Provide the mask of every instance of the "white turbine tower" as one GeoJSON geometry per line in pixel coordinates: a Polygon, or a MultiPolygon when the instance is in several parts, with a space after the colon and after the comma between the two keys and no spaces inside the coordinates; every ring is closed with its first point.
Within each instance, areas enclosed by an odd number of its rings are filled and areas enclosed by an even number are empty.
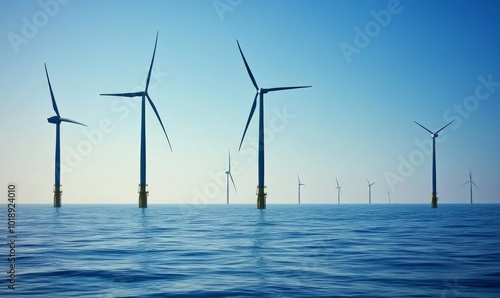
{"type": "Polygon", "coordinates": [[[469,184],[470,184],[470,203],[473,204],[473,184],[477,189],[478,187],[472,179],[472,173],[470,169],[469,170],[469,179],[468,181],[464,183],[464,185],[469,184]]]}
{"type": "Polygon", "coordinates": [[[302,186],[306,184],[301,183],[299,175],[297,175],[298,179],[298,204],[302,203],[301,202],[300,197],[301,191],[300,193],[301,187],[302,186]]]}
{"type": "Polygon", "coordinates": [[[227,204],[229,204],[229,180],[231,180],[236,194],[237,192],[233,178],[231,171],[231,161],[230,152],[228,151],[229,160],[228,163],[228,170],[225,172],[226,176],[227,184],[226,182],[227,194],[227,204]]]}
{"type": "Polygon", "coordinates": [[[340,186],[337,178],[336,176],[336,182],[337,188],[336,186],[338,200],[338,204],[340,204],[340,199],[341,187],[343,186],[343,182],[340,186]]]}
{"type": "Polygon", "coordinates": [[[377,182],[369,183],[371,182],[367,179],[369,191],[369,204],[371,204],[371,186],[375,184],[377,182]]]}

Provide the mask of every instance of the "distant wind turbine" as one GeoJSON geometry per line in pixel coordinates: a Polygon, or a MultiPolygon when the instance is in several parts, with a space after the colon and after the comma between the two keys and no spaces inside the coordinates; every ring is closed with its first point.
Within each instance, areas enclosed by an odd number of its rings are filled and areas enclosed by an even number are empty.
{"type": "Polygon", "coordinates": [[[159,114],[155,106],[148,93],[148,89],[150,81],[157,44],[158,37],[158,33],[157,31],[153,54],[149,70],[146,81],[145,90],[143,91],[128,93],[100,94],[100,95],[105,96],[128,97],[142,97],[141,114],[141,136],[140,159],[140,173],[139,196],[139,208],[147,208],[147,197],[149,193],[146,189],[147,186],[146,181],[146,143],[145,104],[147,98],[160,123],[165,135],[171,151],[172,149],[170,142],[163,124],[159,114]]]}
{"type": "Polygon", "coordinates": [[[432,190],[431,207],[433,208],[437,208],[437,200],[438,202],[436,187],[436,155],[435,144],[435,140],[439,135],[437,134],[456,120],[453,120],[447,124],[437,131],[433,132],[428,129],[422,125],[415,121],[414,122],[421,127],[431,134],[432,139],[433,143],[433,154],[432,175],[432,190]]]}
{"type": "Polygon", "coordinates": [[[472,188],[473,184],[477,189],[478,187],[474,182],[472,179],[472,174],[470,168],[469,170],[469,179],[468,181],[464,183],[464,185],[469,184],[470,184],[470,203],[473,204],[473,186],[472,188]]]}
{"type": "Polygon", "coordinates": [[[257,209],[266,209],[266,199],[267,193],[264,192],[265,185],[264,182],[264,104],[264,94],[269,92],[285,90],[305,88],[308,88],[312,86],[277,87],[273,88],[259,88],[242,51],[238,41],[236,41],[242,58],[249,76],[253,84],[256,89],[256,93],[244,131],[240,144],[239,149],[240,150],[247,130],[256,108],[257,102],[257,97],[259,97],[259,139],[258,162],[258,176],[257,209]]]}
{"type": "Polygon", "coordinates": [[[86,125],[76,121],[69,119],[60,117],[60,113],[59,113],[55,98],[51,85],[47,69],[46,64],[44,64],[47,79],[51,97],[52,103],[53,108],[57,116],[53,116],[47,119],[48,122],[56,125],[56,133],[55,156],[55,171],[54,196],[54,202],[53,200],[54,207],[61,207],[61,198],[62,194],[60,180],[60,126],[61,122],[65,122],[72,123],[84,126],[86,125]]]}
{"type": "Polygon", "coordinates": [[[390,205],[391,203],[391,195],[390,197],[391,191],[390,190],[386,192],[388,195],[388,199],[390,205]]]}
{"type": "Polygon", "coordinates": [[[338,198],[338,204],[340,204],[340,199],[341,187],[343,186],[343,182],[340,186],[337,178],[336,176],[336,183],[337,187],[336,187],[338,198]]]}
{"type": "Polygon", "coordinates": [[[300,197],[301,191],[300,193],[301,187],[302,186],[306,184],[301,183],[299,175],[297,175],[298,179],[298,204],[302,203],[301,202],[300,197]]]}
{"type": "Polygon", "coordinates": [[[226,174],[227,186],[227,204],[229,204],[229,180],[231,180],[236,194],[237,192],[233,178],[231,171],[231,161],[230,152],[228,151],[229,160],[228,165],[228,170],[224,173],[226,174]]]}
{"type": "Polygon", "coordinates": [[[371,204],[371,186],[375,184],[377,182],[369,183],[371,182],[367,179],[369,191],[369,204],[371,204]]]}

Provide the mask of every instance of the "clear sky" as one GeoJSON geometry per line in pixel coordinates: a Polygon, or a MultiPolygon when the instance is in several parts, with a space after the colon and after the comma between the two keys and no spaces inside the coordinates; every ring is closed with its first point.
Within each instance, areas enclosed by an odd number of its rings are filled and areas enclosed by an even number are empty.
{"type": "Polygon", "coordinates": [[[250,126],[242,151],[238,148],[255,92],[235,44],[238,39],[259,85],[263,87],[310,85],[314,88],[269,93],[265,99],[266,143],[266,181],[269,203],[295,203],[297,199],[297,172],[303,184],[301,203],[336,203],[335,176],[343,184],[342,203],[368,203],[367,178],[377,182],[372,188],[372,203],[386,203],[389,189],[394,203],[429,203],[431,194],[431,156],[428,147],[430,135],[415,124],[414,119],[434,131],[455,118],[454,123],[440,134],[437,147],[438,195],[441,203],[467,203],[469,198],[467,182],[469,167],[479,188],[475,190],[475,201],[479,203],[499,202],[500,153],[500,1],[488,1],[332,1],[278,0],[88,1],[0,1],[0,76],[1,80],[0,181],[6,187],[9,182],[17,182],[20,202],[53,204],[55,126],[45,120],[54,115],[43,65],[47,65],[61,116],[85,123],[87,128],[67,123],[61,125],[62,203],[138,203],[140,124],[140,101],[103,97],[98,94],[143,90],[157,30],[159,37],[150,94],[161,116],[173,147],[172,154],[152,109],[146,107],[149,203],[225,203],[225,171],[227,167],[227,152],[231,151],[237,195],[231,189],[231,202],[255,204],[257,179],[257,113],[250,126]]]}

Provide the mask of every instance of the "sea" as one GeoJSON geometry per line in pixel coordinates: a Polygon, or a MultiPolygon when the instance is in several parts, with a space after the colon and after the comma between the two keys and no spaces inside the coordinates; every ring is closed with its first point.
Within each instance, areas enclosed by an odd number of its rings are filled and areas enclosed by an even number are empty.
{"type": "Polygon", "coordinates": [[[442,204],[434,210],[429,204],[315,205],[268,205],[266,210],[258,210],[255,205],[150,205],[145,210],[133,205],[64,205],[60,208],[44,205],[16,205],[15,242],[15,262],[8,261],[10,239],[5,215],[1,228],[0,263],[0,297],[292,297],[500,297],[500,204],[442,204]],[[9,288],[9,272],[11,264],[15,264],[15,290],[9,288]]]}

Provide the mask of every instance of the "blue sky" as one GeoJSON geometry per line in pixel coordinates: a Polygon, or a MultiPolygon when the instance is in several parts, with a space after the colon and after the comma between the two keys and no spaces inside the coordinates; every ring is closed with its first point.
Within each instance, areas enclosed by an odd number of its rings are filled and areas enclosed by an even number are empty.
{"type": "Polygon", "coordinates": [[[342,198],[343,203],[366,203],[368,195],[367,178],[377,182],[372,188],[372,203],[387,203],[387,191],[392,188],[392,201],[396,203],[429,203],[431,192],[431,158],[425,144],[431,140],[429,134],[414,124],[414,119],[434,131],[455,118],[454,123],[439,136],[437,147],[439,203],[467,203],[469,199],[466,185],[469,167],[479,188],[475,192],[475,201],[485,203],[498,202],[500,107],[500,4],[496,1],[236,1],[69,1],[0,1],[1,122],[0,182],[18,184],[20,202],[52,204],[55,128],[45,120],[54,115],[43,67],[46,62],[61,116],[88,124],[87,128],[65,123],[61,126],[63,203],[137,203],[137,186],[139,178],[140,102],[101,97],[100,93],[126,92],[143,89],[157,30],[159,37],[150,94],[161,116],[173,147],[172,153],[151,108],[146,107],[149,203],[224,203],[227,151],[231,149],[234,178],[239,194],[231,193],[231,202],[254,204],[257,179],[257,114],[252,121],[242,151],[238,147],[255,92],[235,44],[238,39],[259,85],[263,87],[310,85],[314,88],[270,93],[265,98],[266,143],[266,179],[269,203],[295,203],[297,199],[297,172],[303,181],[301,203],[336,203],[335,176],[344,184],[342,198]]]}

